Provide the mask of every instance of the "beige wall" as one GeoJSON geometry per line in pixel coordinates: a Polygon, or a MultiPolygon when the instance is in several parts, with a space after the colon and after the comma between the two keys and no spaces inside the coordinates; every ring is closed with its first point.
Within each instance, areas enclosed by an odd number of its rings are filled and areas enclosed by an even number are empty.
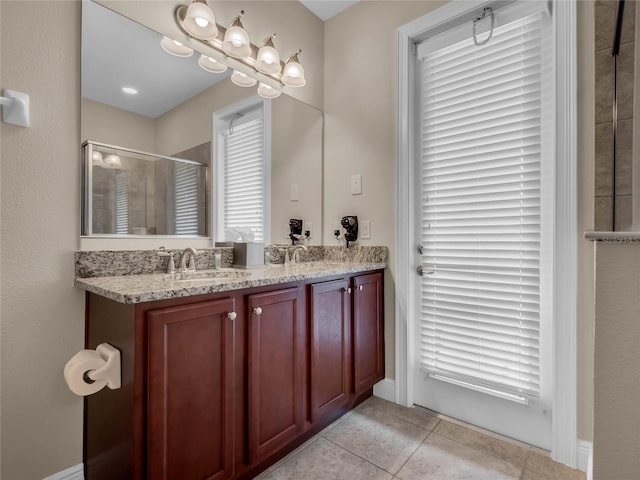
{"type": "MultiPolygon", "coordinates": [[[[361,244],[390,246],[390,266],[385,285],[385,315],[386,377],[394,378],[394,289],[396,182],[396,29],[440,6],[445,2],[363,1],[325,22],[325,109],[324,242],[329,245],[336,243],[332,236],[334,222],[345,214],[355,214],[362,220],[371,220],[371,240],[360,240],[361,244]],[[363,195],[351,196],[349,188],[349,176],[362,173],[363,195]]],[[[578,2],[579,108],[579,216],[578,235],[579,275],[578,296],[578,428],[579,438],[591,441],[593,406],[593,245],[582,238],[583,231],[593,228],[593,12],[591,2],[578,2]]]]}
{"type": "Polygon", "coordinates": [[[593,375],[594,353],[594,243],[583,238],[583,233],[594,228],[594,201],[593,197],[595,156],[594,149],[594,11],[592,1],[578,2],[578,16],[577,20],[578,32],[578,79],[578,179],[578,282],[577,323],[578,383],[577,387],[578,415],[577,421],[578,438],[589,441],[593,440],[593,412],[594,406],[593,375]]]}
{"type": "Polygon", "coordinates": [[[596,246],[596,293],[595,379],[594,452],[594,480],[640,479],[640,405],[640,377],[637,372],[640,360],[640,244],[622,244],[598,242],[596,246]]]}
{"type": "Polygon", "coordinates": [[[78,244],[80,201],[80,133],[79,122],[80,100],[80,2],[42,2],[2,1],[1,36],[2,87],[30,93],[31,127],[22,128],[2,123],[1,245],[2,283],[1,315],[2,451],[2,479],[39,479],[79,463],[82,458],[82,399],[72,394],[65,385],[62,373],[65,362],[83,346],[84,330],[84,294],[73,287],[74,267],[73,253],[78,244]]]}
{"type": "Polygon", "coordinates": [[[357,215],[359,220],[371,220],[371,239],[358,241],[363,245],[384,245],[390,247],[389,268],[385,277],[385,361],[387,378],[395,378],[394,321],[394,288],[396,185],[396,29],[404,24],[429,12],[444,2],[380,1],[363,1],[325,22],[325,89],[324,222],[324,245],[338,244],[333,236],[334,224],[344,215],[357,215]],[[350,195],[350,178],[354,174],[362,174],[362,195],[350,195]]]}
{"type": "Polygon", "coordinates": [[[80,137],[82,142],[89,140],[116,146],[124,147],[146,152],[155,152],[155,120],[148,117],[117,108],[86,98],[81,98],[81,130],[80,137]]]}

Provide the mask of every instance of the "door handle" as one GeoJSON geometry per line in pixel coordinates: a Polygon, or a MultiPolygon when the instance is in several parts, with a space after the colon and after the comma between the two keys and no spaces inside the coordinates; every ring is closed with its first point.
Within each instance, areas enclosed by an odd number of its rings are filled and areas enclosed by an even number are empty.
{"type": "Polygon", "coordinates": [[[420,255],[424,255],[424,249],[422,245],[418,245],[417,248],[417,250],[420,255]]]}
{"type": "Polygon", "coordinates": [[[418,266],[420,267],[417,267],[416,271],[418,275],[419,276],[430,275],[434,274],[434,270],[431,270],[425,271],[423,267],[422,266],[418,266]]]}

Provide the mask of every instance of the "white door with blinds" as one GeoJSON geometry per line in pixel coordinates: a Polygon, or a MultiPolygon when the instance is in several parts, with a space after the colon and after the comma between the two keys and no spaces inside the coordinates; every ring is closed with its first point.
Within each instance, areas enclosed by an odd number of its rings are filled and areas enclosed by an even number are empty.
{"type": "Polygon", "coordinates": [[[269,176],[268,153],[266,149],[264,107],[260,104],[252,109],[233,113],[221,119],[218,134],[216,209],[216,240],[226,240],[230,229],[251,230],[254,242],[269,242],[269,176]]]}
{"type": "Polygon", "coordinates": [[[418,45],[416,62],[419,124],[417,199],[417,233],[421,262],[417,311],[415,400],[417,404],[488,429],[548,449],[551,445],[550,377],[551,349],[547,338],[552,315],[553,161],[553,57],[550,17],[545,2],[516,2],[490,12],[476,24],[476,37],[471,19],[429,38],[418,45]]]}

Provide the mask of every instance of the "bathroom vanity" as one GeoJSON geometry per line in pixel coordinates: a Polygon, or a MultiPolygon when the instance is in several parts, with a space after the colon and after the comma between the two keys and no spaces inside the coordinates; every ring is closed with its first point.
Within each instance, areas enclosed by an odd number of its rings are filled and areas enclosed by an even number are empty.
{"type": "Polygon", "coordinates": [[[106,341],[122,351],[122,389],[104,390],[85,398],[85,473],[87,479],[210,479],[252,478],[373,393],[372,386],[384,377],[383,312],[383,263],[339,263],[311,262],[289,267],[272,266],[250,271],[228,279],[186,279],[159,274],[77,279],[76,285],[87,290],[86,325],[86,349],[106,341]]]}

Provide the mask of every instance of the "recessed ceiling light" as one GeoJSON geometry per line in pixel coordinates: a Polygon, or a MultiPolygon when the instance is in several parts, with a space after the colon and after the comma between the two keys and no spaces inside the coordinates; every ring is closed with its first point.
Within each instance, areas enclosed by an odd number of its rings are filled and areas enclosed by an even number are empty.
{"type": "Polygon", "coordinates": [[[131,95],[135,95],[138,94],[138,90],[134,88],[130,87],[122,87],[122,91],[127,94],[131,95]]]}

